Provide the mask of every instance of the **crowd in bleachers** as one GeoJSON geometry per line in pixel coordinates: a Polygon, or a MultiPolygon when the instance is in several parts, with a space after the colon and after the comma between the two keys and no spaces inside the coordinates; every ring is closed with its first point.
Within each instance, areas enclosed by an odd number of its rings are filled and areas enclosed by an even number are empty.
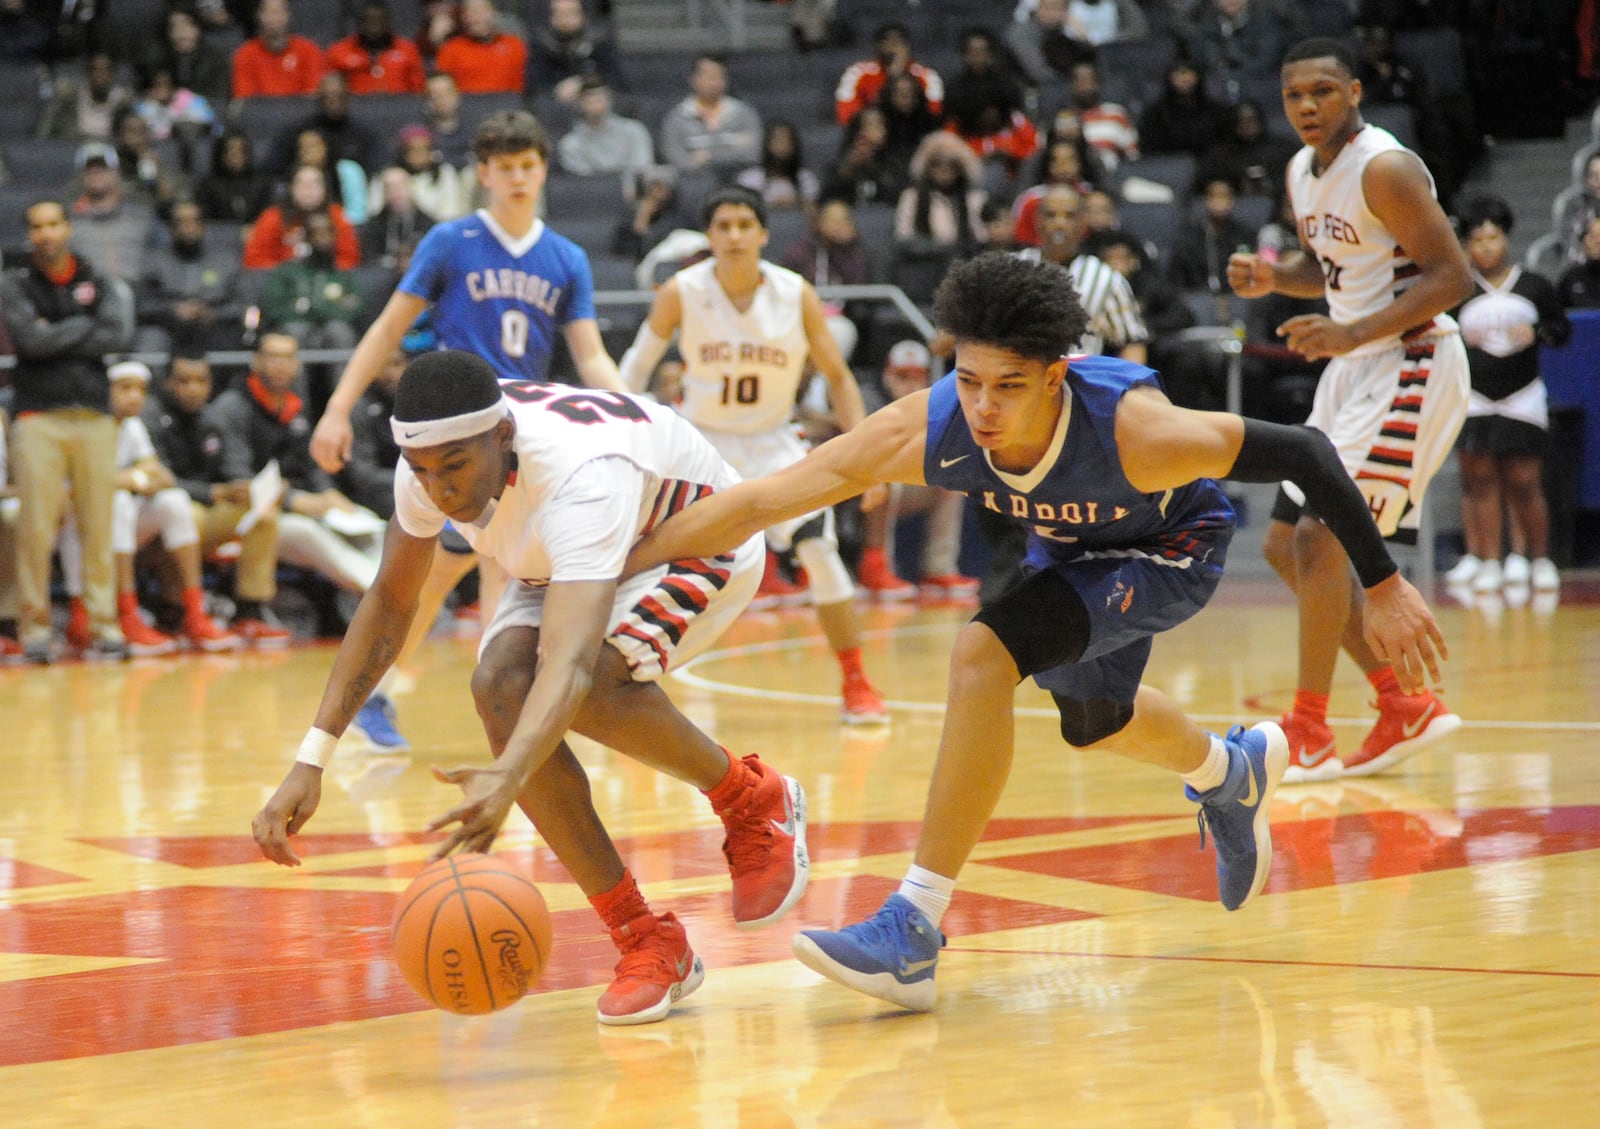
{"type": "MultiPolygon", "coordinates": [[[[1278,58],[1300,36],[1332,33],[1361,43],[1366,114],[1426,156],[1448,205],[1483,144],[1469,65],[1482,45],[1476,5],[1370,0],[1036,0],[910,6],[897,0],[804,4],[808,30],[792,51],[693,56],[620,51],[608,26],[609,6],[574,0],[302,0],[123,0],[112,6],[0,0],[0,245],[9,269],[27,269],[26,205],[46,196],[64,203],[74,251],[105,281],[127,283],[132,323],[120,348],[199,361],[208,352],[255,351],[250,370],[219,364],[217,384],[293,418],[314,420],[334,371],[313,366],[280,392],[262,383],[263,348],[350,349],[405,269],[412,248],[433,223],[466,214],[478,200],[469,142],[477,122],[504,107],[532,108],[554,140],[544,204],[549,223],[587,250],[600,290],[657,282],[693,248],[699,201],[710,187],[735,180],[761,193],[771,213],[769,255],[820,284],[893,282],[923,304],[951,261],[986,247],[1035,246],[1048,235],[1038,213],[1049,188],[1064,185],[1083,199],[1084,251],[1103,255],[1131,280],[1179,402],[1221,407],[1218,369],[1177,362],[1172,336],[1190,326],[1248,320],[1257,414],[1287,417],[1302,409],[1316,370],[1271,344],[1284,301],[1232,301],[1223,264],[1237,247],[1292,248],[1295,231],[1281,222],[1283,167],[1296,142],[1278,105],[1278,58]]],[[[1600,295],[1600,155],[1557,207],[1561,250],[1583,276],[1563,293],[1600,295]]],[[[851,304],[834,312],[857,365],[870,374],[909,329],[889,310],[851,304]]],[[[290,490],[318,512],[359,508],[332,484],[308,479],[290,490]]],[[[175,412],[174,362],[158,363],[147,421],[175,412]]],[[[604,312],[607,345],[619,354],[644,312],[604,312]]],[[[358,588],[362,567],[319,562],[341,588],[358,588]]],[[[237,504],[242,463],[212,480],[237,504]]],[[[14,650],[7,599],[0,591],[0,646],[14,650]]],[[[256,583],[242,619],[264,622],[256,583]]],[[[189,489],[197,506],[213,504],[210,487],[189,489]]]]}

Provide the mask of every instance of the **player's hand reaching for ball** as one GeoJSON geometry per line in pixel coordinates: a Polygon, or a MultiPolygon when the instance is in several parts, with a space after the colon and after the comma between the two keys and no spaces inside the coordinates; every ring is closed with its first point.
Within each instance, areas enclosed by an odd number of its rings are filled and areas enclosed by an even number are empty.
{"type": "Polygon", "coordinates": [[[311,440],[311,452],[318,465],[326,472],[332,474],[342,470],[351,456],[353,443],[353,433],[348,416],[331,410],[325,412],[315,427],[311,440]]]}
{"type": "Polygon", "coordinates": [[[1397,572],[1367,591],[1362,623],[1367,640],[1379,657],[1390,662],[1403,691],[1408,694],[1418,693],[1441,682],[1440,662],[1448,657],[1448,651],[1441,631],[1420,593],[1397,572]]]}
{"type": "Polygon", "coordinates": [[[252,831],[259,848],[267,859],[283,866],[299,866],[302,862],[289,846],[288,836],[297,833],[314,814],[320,801],[322,770],[307,764],[296,763],[267,803],[252,821],[252,831]]]}
{"type": "Polygon", "coordinates": [[[460,785],[464,794],[463,802],[427,825],[426,831],[434,831],[458,824],[431,858],[439,859],[458,849],[470,852],[488,853],[520,789],[520,785],[498,764],[487,767],[459,767],[446,770],[435,766],[432,773],[439,782],[460,785]]]}

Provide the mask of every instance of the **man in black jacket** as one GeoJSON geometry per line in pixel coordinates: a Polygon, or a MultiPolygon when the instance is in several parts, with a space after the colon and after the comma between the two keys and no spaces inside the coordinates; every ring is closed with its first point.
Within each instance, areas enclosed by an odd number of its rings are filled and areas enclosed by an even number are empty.
{"type": "Polygon", "coordinates": [[[133,332],[132,298],[126,287],[104,278],[67,248],[73,231],[64,204],[47,198],[31,205],[26,212],[30,254],[27,263],[0,276],[0,313],[18,350],[13,379],[15,420],[11,436],[12,475],[20,500],[17,542],[18,625],[26,659],[47,664],[52,658],[50,584],[51,553],[70,494],[82,543],[84,595],[94,637],[87,653],[91,658],[126,659],[126,644],[118,624],[111,534],[117,424],[111,413],[105,354],[128,348],[133,332]]]}
{"type": "Polygon", "coordinates": [[[161,462],[172,472],[177,485],[190,496],[203,557],[210,557],[221,546],[237,539],[239,547],[234,580],[236,613],[230,629],[250,646],[264,649],[287,646],[291,633],[272,621],[266,609],[276,595],[278,523],[276,509],[258,516],[243,535],[237,532],[241,519],[250,511],[249,478],[227,479],[222,468],[222,436],[203,419],[203,411],[212,396],[212,372],[202,348],[186,344],[172,358],[162,387],[146,406],[143,418],[161,462]]]}

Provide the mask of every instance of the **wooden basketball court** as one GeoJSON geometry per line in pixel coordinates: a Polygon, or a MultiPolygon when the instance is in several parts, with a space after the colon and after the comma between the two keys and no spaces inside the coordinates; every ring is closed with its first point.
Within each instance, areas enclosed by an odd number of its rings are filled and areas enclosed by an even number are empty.
{"type": "MultiPolygon", "coordinates": [[[[297,846],[307,865],[291,872],[259,861],[248,821],[280,778],[316,706],[332,649],[0,670],[0,1127],[638,1127],[1325,1127],[1452,1129],[1600,1126],[1600,581],[1569,582],[1559,608],[1436,604],[1452,650],[1445,698],[1467,720],[1460,733],[1386,777],[1282,790],[1273,810],[1277,862],[1265,894],[1237,915],[1216,904],[1212,854],[1175,779],[1143,765],[1073,751],[1060,741],[1048,698],[1028,684],[1019,690],[1018,754],[1010,787],[946,917],[938,1010],[910,1016],[821,980],[788,957],[794,929],[859,919],[896,886],[910,858],[940,722],[948,647],[968,611],[949,607],[867,609],[869,669],[895,708],[891,731],[846,733],[835,723],[836,670],[809,611],[749,615],[670,691],[695,720],[738,753],[756,752],[801,780],[810,794],[813,883],[796,910],[768,932],[732,928],[720,825],[694,791],[594,746],[582,747],[600,809],[656,908],[677,911],[709,970],[704,986],[660,1025],[602,1030],[592,1012],[616,955],[580,894],[517,814],[499,846],[539,882],[555,912],[557,947],[540,991],[498,1015],[468,1020],[428,1010],[403,984],[387,955],[392,903],[432,849],[417,829],[455,802],[426,768],[486,756],[467,690],[472,642],[431,640],[399,705],[413,755],[375,758],[348,740],[327,774],[321,810],[297,846]]],[[[1293,695],[1294,608],[1270,580],[1229,578],[1211,609],[1158,643],[1149,677],[1215,728],[1278,714],[1293,695]]],[[[1346,661],[1332,702],[1341,743],[1359,743],[1370,715],[1367,687],[1346,661]]]]}

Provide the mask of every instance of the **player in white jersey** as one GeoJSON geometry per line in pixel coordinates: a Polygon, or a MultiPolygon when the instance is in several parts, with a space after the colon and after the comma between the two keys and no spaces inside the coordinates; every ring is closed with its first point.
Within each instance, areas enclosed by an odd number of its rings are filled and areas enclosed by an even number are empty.
{"type": "MultiPolygon", "coordinates": [[[[1310,359],[1331,358],[1318,386],[1308,424],[1329,434],[1386,538],[1415,542],[1425,487],[1446,458],[1465,417],[1470,386],[1466,352],[1454,322],[1444,313],[1471,293],[1469,267],[1423,162],[1385,131],[1362,121],[1355,57],[1342,41],[1318,38],[1291,47],[1282,65],[1283,108],[1305,146],[1289,161],[1287,183],[1303,249],[1273,262],[1242,252],[1231,257],[1227,271],[1233,291],[1249,299],[1277,291],[1300,297],[1327,297],[1331,316],[1297,315],[1277,328],[1289,347],[1310,359]]],[[[1383,771],[1460,726],[1434,693],[1403,694],[1392,669],[1369,648],[1359,627],[1361,595],[1344,552],[1317,514],[1303,510],[1303,495],[1284,486],[1265,542],[1268,561],[1299,596],[1300,666],[1295,704],[1281,722],[1292,747],[1286,783],[1383,771]],[[1341,643],[1361,667],[1377,693],[1378,720],[1356,753],[1341,758],[1325,716],[1341,643]]]]}
{"type": "Polygon", "coordinates": [[[638,1024],[664,1018],[673,1003],[699,986],[704,971],[673,914],[653,915],[593,809],[587,777],[564,739],[573,730],[704,790],[725,825],[735,921],[745,928],[772,923],[797,901],[807,882],[804,796],[797,783],[750,756],[738,760],[689,723],[655,683],[662,673],[706,647],[741,610],[758,584],[764,550],[757,536],[723,555],[684,559],[619,580],[629,548],[665,517],[737,481],[737,475],[689,424],[657,404],[627,396],[528,382],[500,385],[488,362],[464,351],[430,352],[407,367],[397,390],[391,429],[402,451],[383,562],[340,647],[314,724],[285,780],[252,824],[263,854],[284,866],[299,864],[287,838],[301,829],[317,807],[322,773],[336,743],[407,637],[440,532],[448,520],[514,578],[484,634],[471,689],[496,761],[492,767],[435,771],[441,780],[461,785],[466,799],[428,827],[453,829],[437,853],[487,851],[515,801],[592,902],[621,953],[614,982],[598,1002],[598,1019],[604,1024],[638,1024]]]}
{"type": "MultiPolygon", "coordinates": [[[[641,390],[676,331],[685,368],[679,409],[746,479],[771,474],[802,459],[807,451],[791,421],[808,356],[827,380],[833,407],[844,431],[858,425],[865,414],[859,388],[827,328],[825,310],[813,287],[797,274],[761,259],[768,237],[764,205],[758,193],[731,186],[710,193],[702,208],[712,257],[678,272],[658,290],[647,319],[620,364],[624,381],[641,390]]],[[[887,710],[863,670],[852,579],[839,557],[831,509],[773,525],[765,532],[769,546],[780,555],[791,550],[806,571],[817,615],[843,670],[843,720],[848,724],[881,724],[888,720],[887,710]]]]}

